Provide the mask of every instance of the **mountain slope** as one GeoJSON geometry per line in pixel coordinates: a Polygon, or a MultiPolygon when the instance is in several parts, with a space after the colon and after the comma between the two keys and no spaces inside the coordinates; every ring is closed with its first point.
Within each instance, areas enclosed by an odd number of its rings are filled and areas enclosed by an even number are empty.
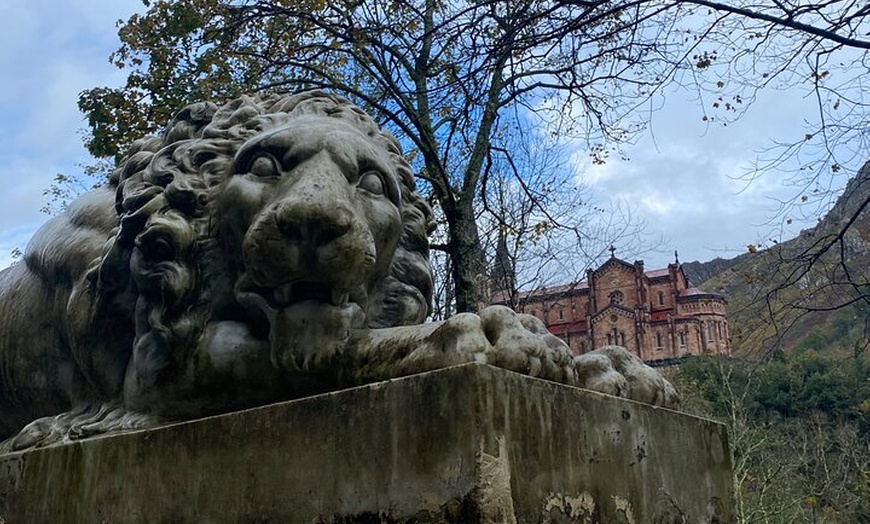
{"type": "Polygon", "coordinates": [[[844,351],[856,351],[868,342],[870,331],[870,161],[848,183],[835,205],[816,227],[802,232],[798,237],[762,251],[744,254],[730,260],[717,259],[704,264],[696,263],[684,264],[684,269],[694,283],[706,278],[699,287],[723,294],[728,300],[733,352],[737,357],[764,358],[776,351],[835,348],[844,351]]]}

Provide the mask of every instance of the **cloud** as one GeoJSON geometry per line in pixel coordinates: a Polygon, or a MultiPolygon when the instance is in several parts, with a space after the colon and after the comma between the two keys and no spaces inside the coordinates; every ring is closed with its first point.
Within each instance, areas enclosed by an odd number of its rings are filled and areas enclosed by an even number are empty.
{"type": "Polygon", "coordinates": [[[672,215],[678,209],[680,204],[675,197],[667,192],[654,190],[642,195],[638,195],[635,199],[646,213],[656,216],[665,216],[672,215]]]}
{"type": "Polygon", "coordinates": [[[4,45],[0,50],[0,76],[5,79],[0,91],[0,130],[5,138],[0,144],[0,178],[5,188],[0,194],[0,268],[8,262],[8,252],[15,248],[22,248],[40,223],[49,218],[39,212],[46,199],[41,195],[57,173],[76,174],[80,163],[89,161],[89,156],[82,146],[80,132],[85,123],[77,108],[77,96],[82,90],[101,85],[119,85],[124,75],[108,62],[108,54],[119,46],[115,22],[142,7],[138,0],[32,0],[28,2],[5,2],[0,5],[0,30],[4,35],[4,45]]]}
{"type": "MultiPolygon", "coordinates": [[[[796,92],[764,92],[742,118],[725,126],[703,122],[698,104],[672,93],[661,111],[654,113],[649,129],[635,143],[623,149],[629,160],[612,159],[602,166],[592,166],[584,149],[579,145],[572,158],[584,181],[600,196],[611,202],[618,202],[632,210],[633,216],[646,222],[650,238],[667,238],[667,244],[644,256],[649,267],[665,265],[673,260],[673,249],[679,249],[682,261],[709,260],[717,256],[730,257],[744,252],[747,245],[773,237],[785,238],[814,223],[814,217],[796,222],[781,231],[783,216],[777,216],[780,202],[795,198],[795,188],[789,186],[784,176],[771,173],[748,182],[746,176],[751,175],[760,155],[779,141],[797,140],[804,132],[803,124],[813,107],[796,92]]],[[[635,254],[623,253],[630,260],[635,254]]]]}

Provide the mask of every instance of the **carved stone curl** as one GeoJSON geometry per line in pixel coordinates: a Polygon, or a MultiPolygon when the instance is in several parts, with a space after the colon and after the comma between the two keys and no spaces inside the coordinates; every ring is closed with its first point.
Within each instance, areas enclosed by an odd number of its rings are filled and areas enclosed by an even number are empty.
{"type": "Polygon", "coordinates": [[[204,102],[183,109],[160,136],[138,140],[115,170],[108,184],[79,198],[37,232],[21,262],[0,275],[0,438],[10,437],[29,423],[5,448],[19,448],[119,429],[147,427],[169,420],[184,420],[471,361],[485,362],[540,377],[670,406],[676,400],[672,387],[655,372],[618,347],[577,358],[535,318],[500,307],[487,308],[479,315],[463,314],[439,323],[425,323],[432,284],[427,235],[431,227],[431,210],[416,191],[414,178],[396,140],[347,100],[317,90],[288,96],[241,97],[221,107],[204,102]]]}

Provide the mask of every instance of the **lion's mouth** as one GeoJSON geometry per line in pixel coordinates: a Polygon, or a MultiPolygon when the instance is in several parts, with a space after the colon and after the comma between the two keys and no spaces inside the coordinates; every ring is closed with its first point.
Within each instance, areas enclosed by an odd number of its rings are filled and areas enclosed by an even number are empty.
{"type": "Polygon", "coordinates": [[[268,287],[255,285],[248,277],[244,275],[237,281],[236,294],[237,302],[247,310],[251,324],[259,327],[256,331],[268,338],[272,363],[278,367],[290,371],[309,371],[324,372],[332,367],[336,356],[342,352],[352,330],[362,328],[365,322],[364,305],[366,301],[366,295],[362,287],[355,292],[324,283],[295,280],[268,287]]]}
{"type": "Polygon", "coordinates": [[[306,301],[314,301],[326,303],[338,307],[346,307],[351,293],[323,283],[296,281],[283,284],[271,290],[263,290],[259,293],[267,299],[271,305],[277,308],[284,308],[293,304],[306,301]]]}
{"type": "Polygon", "coordinates": [[[256,285],[245,275],[238,280],[236,288],[236,299],[250,310],[258,311],[264,314],[269,322],[273,323],[280,312],[287,314],[304,315],[304,310],[309,310],[316,305],[316,309],[321,310],[321,315],[326,311],[334,311],[329,316],[350,308],[354,310],[353,328],[361,327],[367,296],[362,286],[356,290],[347,290],[327,283],[295,280],[268,287],[256,285]]]}

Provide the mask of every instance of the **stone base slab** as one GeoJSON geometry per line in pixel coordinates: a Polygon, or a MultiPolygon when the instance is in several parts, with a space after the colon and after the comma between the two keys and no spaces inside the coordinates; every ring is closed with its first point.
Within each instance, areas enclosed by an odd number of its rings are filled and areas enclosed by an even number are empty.
{"type": "Polygon", "coordinates": [[[540,380],[483,365],[470,364],[299,400],[159,428],[97,438],[0,457],[0,518],[7,523],[474,523],[732,523],[730,463],[726,431],[721,424],[679,413],[540,380]]]}

